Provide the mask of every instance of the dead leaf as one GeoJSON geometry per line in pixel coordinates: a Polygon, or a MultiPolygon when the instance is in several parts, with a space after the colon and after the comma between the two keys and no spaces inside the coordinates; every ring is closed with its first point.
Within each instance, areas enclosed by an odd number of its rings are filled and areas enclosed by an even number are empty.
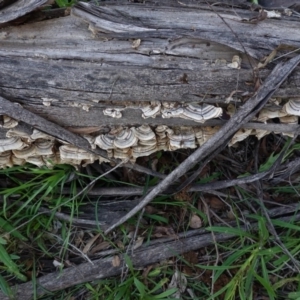
{"type": "Polygon", "coordinates": [[[142,276],[145,280],[146,279],[150,271],[153,269],[154,265],[151,265],[147,266],[143,271],[142,276]]]}
{"type": "Polygon", "coordinates": [[[199,216],[195,214],[191,217],[189,226],[194,229],[200,228],[202,226],[202,222],[199,216]]]}
{"type": "Polygon", "coordinates": [[[132,239],[133,239],[134,235],[135,235],[135,231],[131,230],[133,231],[129,231],[127,235],[127,238],[132,239]]]}
{"type": "Polygon", "coordinates": [[[191,251],[184,253],[183,256],[185,260],[189,262],[189,263],[193,265],[198,263],[198,254],[194,251],[191,251]]]}
{"type": "Polygon", "coordinates": [[[264,20],[268,17],[268,15],[267,11],[266,11],[262,9],[257,16],[249,19],[242,19],[242,22],[254,24],[256,24],[264,20]]]}
{"type": "Polygon", "coordinates": [[[73,265],[69,260],[65,260],[64,264],[66,268],[67,267],[72,267],[73,265]]]}
{"type": "Polygon", "coordinates": [[[173,229],[174,228],[162,226],[156,226],[154,231],[154,235],[155,237],[168,236],[174,236],[176,235],[173,229]]]}
{"type": "Polygon", "coordinates": [[[118,255],[115,255],[112,260],[112,263],[113,267],[117,267],[120,266],[120,259],[118,255]]]}
{"type": "Polygon", "coordinates": [[[156,158],[157,159],[153,159],[153,161],[151,163],[151,168],[153,171],[157,171],[157,169],[158,159],[156,158]]]}
{"type": "Polygon", "coordinates": [[[220,210],[224,208],[224,203],[217,197],[216,197],[213,196],[208,198],[208,203],[210,207],[211,208],[216,210],[220,210]]]}
{"type": "Polygon", "coordinates": [[[258,69],[263,68],[274,59],[277,54],[277,49],[274,49],[265,59],[263,63],[259,62],[258,65],[257,69],[258,67],[258,69]]]}
{"type": "Polygon", "coordinates": [[[227,217],[231,220],[236,220],[237,216],[236,215],[233,211],[234,210],[229,210],[227,213],[227,217]]]}
{"type": "Polygon", "coordinates": [[[187,284],[187,280],[184,274],[176,270],[173,276],[172,277],[170,284],[168,285],[168,289],[177,288],[178,288],[177,292],[175,292],[172,296],[172,298],[176,298],[181,299],[181,294],[186,290],[187,284]]]}
{"type": "Polygon", "coordinates": [[[177,200],[187,202],[192,202],[192,196],[188,193],[187,189],[185,189],[175,194],[174,197],[177,200]]]}
{"type": "Polygon", "coordinates": [[[83,242],[82,238],[83,239],[84,234],[83,230],[81,230],[77,232],[75,236],[75,240],[74,243],[77,248],[79,248],[79,245],[83,242]]]}
{"type": "Polygon", "coordinates": [[[109,248],[110,244],[110,243],[105,241],[103,242],[102,242],[91,249],[90,253],[93,254],[99,251],[109,248]]]}
{"type": "Polygon", "coordinates": [[[133,249],[137,249],[138,248],[142,245],[144,238],[145,237],[138,237],[134,244],[133,249]]]}
{"type": "Polygon", "coordinates": [[[82,251],[85,255],[88,251],[89,252],[90,249],[94,243],[98,238],[100,235],[100,233],[96,235],[89,240],[86,244],[83,250],[82,251]]]}
{"type": "MultiPolygon", "coordinates": [[[[156,208],[150,205],[147,205],[145,208],[145,212],[149,214],[158,214],[159,212],[160,211],[156,208]]],[[[161,214],[165,213],[163,212],[159,213],[161,214]]]]}
{"type": "Polygon", "coordinates": [[[56,260],[54,260],[53,263],[54,266],[57,267],[63,267],[64,265],[60,262],[56,260]]]}
{"type": "Polygon", "coordinates": [[[125,247],[122,241],[118,240],[116,243],[116,245],[117,245],[119,249],[124,250],[125,248],[125,247]]]}

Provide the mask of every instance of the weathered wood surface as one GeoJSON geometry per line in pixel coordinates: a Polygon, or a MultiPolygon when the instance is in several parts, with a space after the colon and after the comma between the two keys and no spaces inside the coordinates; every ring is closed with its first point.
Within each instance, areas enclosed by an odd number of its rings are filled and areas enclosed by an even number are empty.
{"type": "Polygon", "coordinates": [[[4,24],[5,23],[13,20],[17,18],[25,15],[25,14],[30,12],[44,4],[49,0],[11,0],[9,5],[7,5],[8,1],[2,5],[6,5],[5,6],[1,12],[0,10],[0,24],[4,24]]]}
{"type": "MultiPolygon", "coordinates": [[[[253,78],[253,71],[246,56],[250,59],[253,66],[263,57],[280,45],[289,46],[291,50],[300,47],[299,18],[283,16],[280,20],[270,19],[254,24],[241,22],[242,18],[249,19],[259,13],[243,10],[231,6],[215,7],[213,12],[203,1],[187,1],[183,4],[166,1],[142,4],[119,1],[97,7],[92,7],[82,3],[73,9],[73,15],[66,17],[12,27],[8,27],[0,29],[0,94],[10,100],[21,103],[24,107],[62,126],[96,126],[120,124],[161,124],[174,125],[179,120],[158,118],[143,120],[140,111],[127,109],[120,120],[103,115],[103,109],[109,101],[112,105],[117,101],[168,101],[201,102],[206,97],[210,98],[219,97],[219,102],[235,90],[245,93],[254,91],[253,78]],[[234,54],[240,54],[243,58],[241,69],[231,69],[224,65],[216,63],[216,59],[226,59],[229,64],[234,54]],[[141,45],[136,49],[132,48],[132,40],[141,38],[141,45]],[[47,107],[42,104],[44,98],[53,100],[52,105],[47,107]],[[73,106],[77,103],[89,106],[89,111],[73,106]],[[216,11],[220,14],[233,31],[227,27],[216,11]],[[243,53],[246,48],[247,54],[243,53]]],[[[297,97],[299,93],[300,77],[299,66],[286,83],[282,85],[275,95],[282,97],[297,97]]],[[[262,82],[270,72],[267,68],[258,72],[262,82]]],[[[194,121],[180,120],[182,125],[195,125],[194,121]]]]}

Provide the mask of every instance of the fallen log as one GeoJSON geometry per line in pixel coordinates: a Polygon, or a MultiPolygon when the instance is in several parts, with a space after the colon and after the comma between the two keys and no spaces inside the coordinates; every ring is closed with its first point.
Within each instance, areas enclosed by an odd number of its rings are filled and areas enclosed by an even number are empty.
{"type": "MultiPolygon", "coordinates": [[[[273,61],[268,64],[259,62],[264,59],[271,61],[271,56],[279,61],[281,56],[290,57],[294,55],[293,50],[300,47],[297,17],[282,14],[273,19],[265,19],[257,24],[248,21],[259,16],[259,12],[242,9],[248,6],[236,0],[234,10],[231,1],[222,1],[219,6],[209,6],[207,1],[188,1],[175,3],[168,0],[157,3],[150,1],[144,4],[114,1],[99,5],[80,3],[73,8],[70,16],[2,28],[0,32],[1,45],[0,50],[0,95],[12,102],[17,102],[29,111],[71,131],[85,135],[94,149],[101,148],[107,158],[123,159],[129,158],[134,161],[136,157],[147,155],[159,150],[171,150],[201,146],[219,128],[212,125],[225,122],[241,104],[254,94],[261,81],[265,80],[274,66],[273,61]],[[144,139],[139,137],[135,130],[142,125],[150,125],[142,128],[144,139]]],[[[298,124],[299,106],[299,68],[298,67],[275,93],[273,102],[266,105],[265,112],[254,121],[254,127],[268,121],[271,125],[277,119],[294,126],[298,124]]],[[[26,153],[17,153],[23,160],[16,156],[14,151],[19,151],[29,144],[37,144],[31,135],[21,130],[21,135],[8,134],[27,142],[18,148],[14,146],[4,147],[2,151],[13,151],[10,156],[5,152],[2,167],[29,161],[38,165],[60,162],[53,153],[42,159],[27,159],[26,153]]],[[[91,162],[98,158],[78,149],[78,145],[61,148],[60,155],[64,162],[76,164],[91,162]]],[[[251,134],[261,137],[271,131],[255,129],[239,131],[230,144],[240,141],[251,134]]],[[[40,156],[40,150],[33,150],[29,157],[40,156]]],[[[2,134],[5,145],[11,141],[7,141],[7,129],[2,134]]],[[[287,131],[291,136],[295,132],[290,126],[287,131]]],[[[29,124],[33,129],[35,124],[29,124]]]]}
{"type": "MultiPolygon", "coordinates": [[[[273,131],[292,134],[299,132],[298,118],[299,70],[297,56],[291,66],[284,68],[285,75],[278,81],[273,76],[259,107],[246,102],[251,96],[254,101],[257,92],[261,82],[267,79],[277,62],[296,56],[292,51],[299,46],[298,19],[293,16],[282,15],[279,19],[265,19],[257,24],[246,22],[259,15],[257,11],[241,9],[224,1],[217,7],[212,8],[204,1],[188,1],[177,3],[166,1],[144,4],[120,2],[96,6],[82,3],[75,7],[70,16],[17,26],[3,27],[0,31],[1,44],[0,49],[0,89],[1,111],[4,115],[1,147],[19,143],[18,148],[3,149],[1,158],[7,158],[1,167],[19,164],[29,161],[38,165],[65,162],[74,164],[89,163],[99,158],[102,149],[107,159],[136,158],[135,152],[146,156],[144,149],[155,140],[163,150],[201,146],[222,126],[234,119],[235,110],[246,103],[250,113],[256,111],[250,123],[239,119],[233,127],[225,140],[219,139],[220,147],[231,139],[231,144],[250,134],[255,134],[260,137],[258,130],[273,131]],[[135,142],[122,148],[127,139],[119,138],[124,128],[136,138],[135,142]],[[94,141],[99,137],[112,140],[112,148],[103,147],[94,141]],[[239,136],[232,136],[239,127],[244,127],[239,136]],[[266,100],[272,93],[273,101],[265,104],[266,100]],[[277,61],[271,62],[271,57],[276,54],[277,61]],[[245,135],[245,128],[251,130],[245,135]],[[83,140],[83,135],[89,142],[83,140]],[[73,156],[68,156],[71,150],[73,156]],[[52,151],[59,148],[59,152],[52,151]]],[[[119,274],[120,268],[113,267],[110,259],[95,261],[93,266],[86,264],[63,273],[58,282],[56,273],[38,280],[37,294],[44,294],[42,288],[54,291],[81,282],[119,274]],[[108,271],[99,274],[99,269],[108,271]],[[82,273],[91,275],[81,277],[82,273]]],[[[174,242],[153,248],[151,253],[131,257],[136,267],[139,260],[148,264],[174,255],[178,249],[183,252],[213,243],[208,235],[204,244],[199,237],[174,242]]],[[[32,282],[15,287],[18,299],[29,299],[32,295],[32,282]]],[[[169,176],[166,184],[162,183],[141,205],[146,205],[155,195],[164,191],[172,181],[169,176]]],[[[198,160],[206,158],[209,152],[207,148],[195,155],[198,160]]],[[[187,170],[198,161],[191,158],[184,166],[187,170]]],[[[178,179],[179,175],[184,173],[182,166],[180,171],[175,170],[172,178],[178,179]]],[[[62,213],[55,216],[66,220],[67,216],[62,213]]],[[[75,219],[81,226],[83,220],[75,219]]],[[[225,187],[233,183],[223,182],[225,187]]],[[[280,70],[275,68],[279,79],[280,70]]],[[[95,226],[91,220],[88,225],[95,226]]],[[[49,213],[48,209],[40,213],[49,213]]],[[[197,189],[206,190],[201,186],[197,189]]]]}

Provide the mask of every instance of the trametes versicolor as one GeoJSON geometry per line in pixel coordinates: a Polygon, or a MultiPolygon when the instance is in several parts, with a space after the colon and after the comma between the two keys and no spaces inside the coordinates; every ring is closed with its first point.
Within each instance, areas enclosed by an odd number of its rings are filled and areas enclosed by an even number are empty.
{"type": "MultiPolygon", "coordinates": [[[[170,127],[163,125],[152,127],[145,125],[134,127],[125,127],[119,126],[111,128],[109,133],[97,135],[84,135],[91,145],[92,149],[98,147],[102,150],[106,150],[108,158],[135,161],[137,157],[146,156],[161,150],[170,151],[179,149],[194,148],[201,146],[215,133],[220,129],[216,126],[212,127],[206,126],[193,127],[183,126],[170,127]]],[[[22,165],[28,162],[40,167],[44,165],[49,167],[60,163],[71,164],[75,166],[82,164],[86,165],[97,160],[101,163],[108,160],[72,145],[65,143],[34,129],[31,135],[17,129],[18,122],[5,115],[2,127],[8,129],[5,139],[0,139],[0,168],[10,167],[14,165],[22,165]]],[[[154,102],[120,108],[108,107],[103,110],[103,114],[115,118],[122,118],[122,111],[128,108],[139,108],[143,118],[154,118],[160,114],[163,118],[175,118],[192,120],[196,122],[203,123],[207,120],[220,117],[223,112],[222,108],[211,105],[182,104],[171,102],[154,102]]],[[[300,114],[300,99],[291,99],[282,106],[264,107],[254,121],[265,122],[270,119],[279,118],[281,123],[298,124],[298,118],[300,114]]],[[[250,135],[254,135],[259,139],[269,133],[265,130],[251,129],[240,129],[230,141],[229,146],[245,139],[250,135]]],[[[230,103],[226,113],[230,115],[235,114],[235,107],[230,103]]]]}

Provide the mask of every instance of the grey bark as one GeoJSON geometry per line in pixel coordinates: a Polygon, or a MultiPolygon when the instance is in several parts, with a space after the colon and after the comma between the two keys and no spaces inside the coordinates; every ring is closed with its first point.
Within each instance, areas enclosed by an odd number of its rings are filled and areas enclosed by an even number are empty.
{"type": "MultiPolygon", "coordinates": [[[[220,103],[235,90],[248,95],[254,91],[252,66],[257,65],[257,60],[267,55],[280,45],[293,49],[300,47],[299,18],[284,16],[280,19],[268,19],[256,24],[241,21],[258,15],[257,13],[231,6],[214,7],[214,12],[202,1],[195,3],[191,1],[181,2],[160,1],[156,7],[151,1],[144,4],[112,2],[99,7],[81,3],[75,8],[70,16],[17,26],[5,27],[0,30],[0,95],[13,101],[18,102],[31,111],[62,126],[97,126],[121,124],[135,125],[145,123],[175,125],[179,121],[175,119],[142,119],[140,111],[131,109],[124,111],[123,118],[117,119],[104,116],[102,110],[109,104],[131,101],[170,101],[199,102],[209,98],[220,103]],[[228,63],[236,53],[243,57],[241,70],[231,69],[225,65],[219,64],[216,60],[226,59],[228,63]],[[141,38],[141,45],[136,49],[132,48],[132,40],[141,38]],[[73,107],[74,103],[90,105],[90,110],[86,111],[79,107],[73,107]],[[42,104],[44,98],[54,100],[49,108],[42,104]]],[[[299,93],[300,75],[298,67],[284,84],[276,91],[275,96],[286,97],[297,97],[299,93]]],[[[258,73],[262,81],[269,75],[270,71],[267,67],[258,73]]],[[[180,120],[181,125],[200,125],[192,121],[180,120]]]]}
{"type": "Polygon", "coordinates": [[[11,0],[7,1],[0,1],[0,9],[3,5],[4,8],[0,12],[0,25],[16,19],[17,18],[23,16],[28,13],[39,7],[47,2],[48,0],[11,0]]]}

